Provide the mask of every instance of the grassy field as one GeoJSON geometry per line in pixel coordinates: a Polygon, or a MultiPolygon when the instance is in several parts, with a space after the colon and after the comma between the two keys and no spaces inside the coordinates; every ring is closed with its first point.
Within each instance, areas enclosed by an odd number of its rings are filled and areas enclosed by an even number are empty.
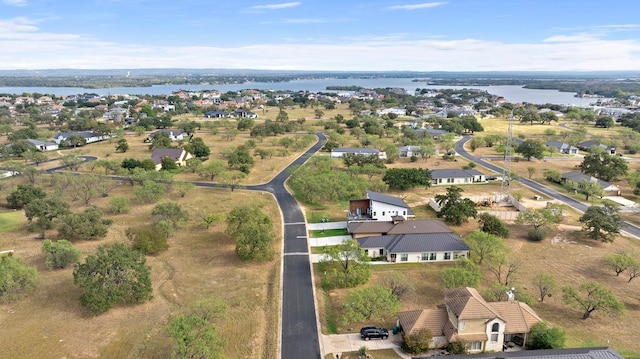
{"type": "MultiPolygon", "coordinates": [[[[18,230],[4,233],[0,240],[0,248],[14,249],[17,255],[38,269],[41,284],[34,293],[16,302],[0,305],[0,344],[3,348],[3,358],[78,358],[97,357],[120,358],[169,358],[171,345],[164,328],[172,316],[185,312],[193,304],[204,299],[215,299],[225,303],[228,316],[217,324],[217,334],[225,341],[224,356],[230,358],[276,358],[278,331],[280,267],[279,259],[268,263],[242,263],[235,257],[233,240],[223,233],[224,222],[205,230],[198,222],[199,217],[209,213],[226,213],[236,206],[251,203],[262,205],[266,213],[279,213],[273,197],[239,191],[219,190],[202,188],[183,198],[171,194],[167,199],[177,202],[189,212],[191,221],[170,240],[169,250],[157,256],[146,258],[152,269],[154,299],[142,305],[115,308],[104,314],[93,317],[79,305],[80,290],[73,284],[72,269],[49,271],[45,269],[40,240],[35,240],[35,234],[24,230],[26,223],[22,210],[7,214],[20,217],[18,230]]],[[[133,224],[137,225],[150,222],[151,205],[134,205],[131,214],[108,217],[114,220],[107,237],[98,241],[74,243],[86,255],[94,252],[98,245],[118,241],[125,241],[124,230],[133,224]]],[[[131,196],[131,186],[125,185],[112,190],[111,196],[131,196]]],[[[279,239],[282,235],[280,216],[273,216],[279,239]]],[[[104,209],[109,198],[103,198],[94,203],[104,209]]],[[[277,253],[281,252],[281,242],[277,241],[277,253]]],[[[55,236],[55,231],[48,231],[47,237],[55,236]]],[[[83,206],[75,204],[76,209],[81,210],[83,206]]]]}
{"type": "Polygon", "coordinates": [[[24,215],[23,211],[12,211],[0,213],[0,232],[8,232],[13,231],[19,228],[24,215]]]}
{"type": "MultiPolygon", "coordinates": [[[[384,349],[380,350],[371,350],[367,352],[372,359],[397,359],[401,357],[397,355],[393,349],[384,349]]],[[[358,352],[344,352],[340,358],[341,359],[360,359],[358,352]]],[[[325,359],[335,359],[335,357],[331,354],[325,355],[325,359]]]]}
{"type": "Polygon", "coordinates": [[[309,231],[310,237],[320,238],[325,237],[338,236],[347,235],[349,234],[347,230],[345,229],[327,229],[325,230],[311,230],[309,231]]]}

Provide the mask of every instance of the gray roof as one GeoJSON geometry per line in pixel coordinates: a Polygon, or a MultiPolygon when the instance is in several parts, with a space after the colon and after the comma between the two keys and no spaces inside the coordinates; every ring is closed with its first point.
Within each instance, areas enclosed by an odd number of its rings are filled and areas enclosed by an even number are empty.
{"type": "Polygon", "coordinates": [[[404,201],[400,198],[376,192],[370,191],[366,191],[367,198],[373,201],[384,203],[400,207],[407,208],[407,215],[415,215],[414,213],[404,201]]]}
{"type": "Polygon", "coordinates": [[[579,144],[579,145],[584,148],[588,148],[596,146],[599,147],[606,149],[611,149],[615,148],[612,146],[608,146],[597,141],[586,141],[579,144]]]}
{"type": "Polygon", "coordinates": [[[579,172],[573,171],[572,172],[568,172],[561,175],[561,179],[566,179],[577,183],[582,180],[593,182],[597,181],[601,188],[606,188],[612,186],[612,183],[602,180],[596,178],[579,172]]]}
{"type": "Polygon", "coordinates": [[[477,176],[482,176],[482,173],[474,169],[467,170],[457,169],[431,169],[431,175],[432,179],[456,178],[467,178],[477,176]]]}
{"type": "Polygon", "coordinates": [[[57,143],[53,142],[36,140],[37,139],[27,139],[27,141],[36,146],[45,145],[45,146],[56,145],[57,147],[57,143]]]}
{"type": "Polygon", "coordinates": [[[162,158],[167,157],[172,158],[170,159],[178,160],[183,153],[184,149],[180,148],[157,148],[152,153],[151,157],[155,164],[158,164],[162,162],[162,158]]]}
{"type": "Polygon", "coordinates": [[[56,138],[60,137],[66,139],[72,136],[77,135],[81,136],[86,139],[86,138],[97,137],[97,136],[94,132],[90,131],[75,131],[71,132],[60,132],[53,137],[56,138]]]}
{"type": "Polygon", "coordinates": [[[553,359],[623,359],[623,356],[616,352],[614,349],[605,347],[595,347],[591,348],[574,348],[560,349],[538,350],[529,350],[509,352],[488,353],[469,355],[450,355],[446,357],[449,359],[464,359],[487,358],[517,358],[540,359],[546,358],[553,359]]]}
{"type": "Polygon", "coordinates": [[[549,141],[544,143],[546,144],[545,145],[556,148],[561,149],[568,149],[573,150],[573,149],[577,150],[578,148],[569,144],[564,143],[559,141],[549,141]]]}
{"type": "Polygon", "coordinates": [[[166,129],[161,129],[157,131],[150,134],[149,137],[152,138],[156,135],[160,133],[165,133],[170,136],[178,136],[182,134],[187,135],[185,134],[189,134],[185,131],[177,129],[168,129],[164,128],[166,129]]]}
{"type": "Polygon", "coordinates": [[[422,220],[410,220],[397,223],[380,221],[352,222],[348,223],[347,228],[349,232],[353,234],[372,233],[380,233],[392,235],[407,234],[447,233],[451,233],[452,231],[445,223],[439,220],[429,219],[424,219],[422,220]]]}
{"type": "Polygon", "coordinates": [[[429,233],[427,234],[405,234],[397,235],[377,236],[358,238],[357,240],[362,248],[384,248],[391,253],[410,253],[431,252],[454,251],[465,251],[470,249],[457,235],[450,233],[429,233]]]}
{"type": "Polygon", "coordinates": [[[354,153],[379,153],[380,151],[376,149],[372,148],[335,148],[331,151],[333,152],[337,152],[354,153]]]}

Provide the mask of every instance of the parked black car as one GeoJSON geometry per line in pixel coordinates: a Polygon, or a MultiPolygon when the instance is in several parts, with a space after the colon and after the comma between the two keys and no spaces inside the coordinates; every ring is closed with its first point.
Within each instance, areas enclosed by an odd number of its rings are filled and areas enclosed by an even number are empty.
{"type": "Polygon", "coordinates": [[[367,340],[371,339],[372,338],[377,338],[386,339],[389,337],[389,333],[387,329],[370,326],[369,327],[365,327],[361,328],[360,333],[362,339],[367,340]]]}

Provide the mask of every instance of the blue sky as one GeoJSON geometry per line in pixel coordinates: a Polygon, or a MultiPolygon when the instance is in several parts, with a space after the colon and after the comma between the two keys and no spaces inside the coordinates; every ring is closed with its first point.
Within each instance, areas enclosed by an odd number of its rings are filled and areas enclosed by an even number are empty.
{"type": "Polygon", "coordinates": [[[585,71],[640,70],[640,0],[601,1],[589,0],[460,0],[438,1],[381,0],[369,1],[350,0],[294,1],[218,0],[0,0],[0,70],[68,68],[88,69],[195,68],[352,71],[538,71],[585,71]]]}

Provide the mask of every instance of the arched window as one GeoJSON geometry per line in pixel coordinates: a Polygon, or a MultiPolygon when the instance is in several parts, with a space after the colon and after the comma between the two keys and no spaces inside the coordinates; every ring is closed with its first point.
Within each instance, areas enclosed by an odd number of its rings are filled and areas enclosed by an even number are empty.
{"type": "Polygon", "coordinates": [[[498,335],[500,327],[499,323],[495,323],[492,325],[491,336],[491,341],[493,342],[497,342],[498,340],[498,335]]]}

